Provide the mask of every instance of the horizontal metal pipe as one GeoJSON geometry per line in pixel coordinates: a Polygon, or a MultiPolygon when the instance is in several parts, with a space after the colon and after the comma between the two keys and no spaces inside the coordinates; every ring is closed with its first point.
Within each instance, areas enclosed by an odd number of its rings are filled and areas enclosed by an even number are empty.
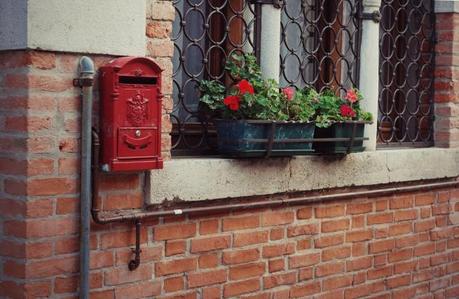
{"type": "Polygon", "coordinates": [[[455,187],[459,185],[459,181],[444,182],[414,185],[410,186],[395,187],[371,190],[324,195],[319,195],[275,200],[271,201],[267,200],[261,200],[244,203],[225,204],[216,206],[196,207],[181,209],[157,211],[149,211],[135,212],[128,214],[104,217],[100,213],[96,213],[95,221],[102,224],[123,221],[130,221],[148,218],[169,216],[207,212],[218,212],[239,209],[248,209],[265,208],[286,205],[296,205],[342,199],[347,199],[359,197],[372,197],[389,195],[395,193],[431,190],[432,189],[455,187]]]}

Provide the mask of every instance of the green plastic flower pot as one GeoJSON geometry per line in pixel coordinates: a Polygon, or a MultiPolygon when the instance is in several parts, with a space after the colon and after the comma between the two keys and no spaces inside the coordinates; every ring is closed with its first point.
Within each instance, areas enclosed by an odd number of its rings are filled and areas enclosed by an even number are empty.
{"type": "Polygon", "coordinates": [[[349,141],[341,141],[319,142],[314,142],[313,147],[316,153],[335,154],[345,154],[351,152],[360,152],[364,151],[363,143],[362,139],[353,141],[352,146],[350,143],[350,139],[352,138],[354,127],[355,125],[355,134],[354,138],[364,138],[364,130],[365,122],[337,122],[326,128],[316,128],[314,137],[315,139],[328,138],[326,139],[335,138],[349,138],[349,141]]]}
{"type": "Polygon", "coordinates": [[[227,156],[246,157],[261,157],[266,156],[268,152],[270,156],[283,156],[304,155],[312,152],[312,142],[284,142],[293,139],[312,139],[314,134],[315,127],[314,123],[282,122],[275,122],[275,128],[273,134],[273,140],[278,141],[272,143],[271,152],[269,149],[269,141],[273,126],[273,122],[269,121],[241,120],[216,120],[216,125],[218,140],[218,148],[220,153],[227,156]]]}

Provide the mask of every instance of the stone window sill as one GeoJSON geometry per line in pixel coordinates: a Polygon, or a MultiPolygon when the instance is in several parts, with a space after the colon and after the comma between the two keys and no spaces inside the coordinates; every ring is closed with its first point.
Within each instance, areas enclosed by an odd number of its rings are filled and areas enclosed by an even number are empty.
{"type": "Polygon", "coordinates": [[[189,158],[179,158],[165,162],[164,169],[151,172],[148,193],[149,204],[157,204],[172,200],[191,201],[196,201],[266,195],[289,192],[297,192],[356,186],[368,186],[382,184],[455,177],[459,176],[459,149],[424,148],[416,149],[379,150],[352,154],[342,158],[318,156],[301,156],[290,158],[252,159],[189,158]]]}

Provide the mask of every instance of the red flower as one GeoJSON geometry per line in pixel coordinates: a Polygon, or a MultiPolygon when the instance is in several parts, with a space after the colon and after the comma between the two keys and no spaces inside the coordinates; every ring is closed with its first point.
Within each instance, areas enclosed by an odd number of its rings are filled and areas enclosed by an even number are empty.
{"type": "Polygon", "coordinates": [[[346,98],[350,103],[354,103],[358,101],[358,96],[355,90],[353,89],[351,89],[347,91],[346,98]]]}
{"type": "Polygon", "coordinates": [[[241,95],[243,95],[247,93],[252,94],[254,94],[254,89],[250,82],[246,81],[248,80],[242,79],[237,85],[238,88],[241,95]]]}
{"type": "Polygon", "coordinates": [[[237,111],[239,108],[240,104],[240,100],[238,96],[228,96],[224,99],[224,103],[230,110],[237,111]]]}
{"type": "Polygon", "coordinates": [[[295,93],[295,89],[292,87],[287,87],[282,89],[282,93],[286,96],[287,100],[290,101],[293,99],[295,93]]]}
{"type": "Polygon", "coordinates": [[[348,105],[343,104],[342,106],[341,104],[340,110],[341,116],[345,117],[349,117],[352,118],[356,116],[356,113],[353,108],[348,105]]]}

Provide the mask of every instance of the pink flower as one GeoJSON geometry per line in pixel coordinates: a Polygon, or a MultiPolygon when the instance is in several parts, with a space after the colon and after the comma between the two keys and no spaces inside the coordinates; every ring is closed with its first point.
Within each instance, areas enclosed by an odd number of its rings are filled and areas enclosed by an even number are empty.
{"type": "Polygon", "coordinates": [[[348,105],[343,104],[342,106],[341,104],[340,110],[341,116],[345,117],[354,118],[356,115],[356,113],[353,108],[348,105]]]}
{"type": "Polygon", "coordinates": [[[241,95],[243,95],[247,93],[252,94],[254,94],[254,89],[250,82],[244,79],[237,84],[237,86],[241,95]]]}
{"type": "Polygon", "coordinates": [[[346,98],[350,103],[354,103],[358,101],[358,96],[355,90],[353,89],[351,89],[347,91],[346,98]]]}
{"type": "Polygon", "coordinates": [[[231,110],[236,111],[239,109],[240,105],[240,100],[238,96],[227,96],[224,100],[224,104],[231,110]]]}
{"type": "Polygon", "coordinates": [[[282,89],[282,93],[286,96],[287,100],[290,101],[292,100],[295,94],[295,89],[292,87],[287,87],[282,89]]]}

